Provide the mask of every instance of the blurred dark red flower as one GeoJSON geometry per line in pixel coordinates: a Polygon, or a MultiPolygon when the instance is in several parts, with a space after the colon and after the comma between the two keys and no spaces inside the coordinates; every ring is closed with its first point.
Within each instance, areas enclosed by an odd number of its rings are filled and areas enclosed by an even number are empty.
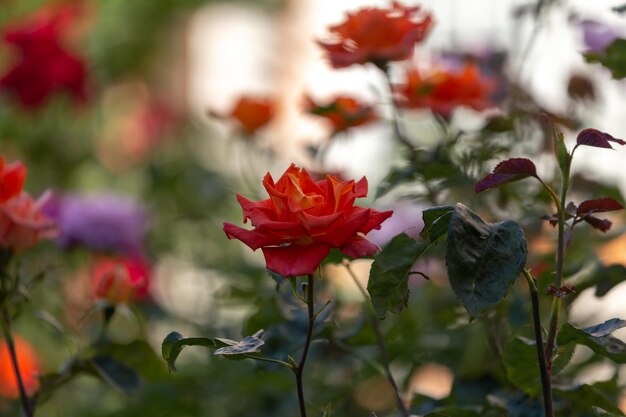
{"type": "Polygon", "coordinates": [[[224,231],[229,239],[238,239],[254,250],[261,248],[264,254],[267,268],[285,277],[312,274],[333,248],[337,248],[348,256],[355,258],[373,255],[379,248],[364,237],[369,231],[379,228],[382,222],[392,215],[391,211],[379,212],[373,209],[354,206],[356,198],[365,197],[367,193],[367,181],[364,176],[360,181],[342,181],[329,175],[324,180],[314,181],[307,171],[292,164],[276,183],[268,172],[262,183],[271,198],[256,202],[248,200],[240,195],[236,196],[243,210],[244,222],[250,220],[254,230],[247,230],[229,223],[224,223],[224,231]]]}
{"type": "Polygon", "coordinates": [[[463,106],[478,110],[483,110],[494,105],[490,99],[490,95],[495,88],[495,81],[482,76],[477,66],[473,64],[467,64],[459,71],[436,70],[424,76],[416,69],[411,69],[407,71],[405,83],[395,87],[394,98],[398,106],[405,108],[430,108],[433,112],[448,118],[455,108],[463,106]]]}
{"type": "Polygon", "coordinates": [[[17,251],[22,250],[34,245],[39,240],[55,237],[58,231],[55,223],[41,212],[41,208],[45,203],[49,194],[45,193],[36,201],[22,189],[26,175],[26,167],[19,161],[6,165],[4,159],[0,156],[0,247],[17,251]]]}
{"type": "Polygon", "coordinates": [[[273,118],[275,110],[275,104],[273,100],[266,98],[262,98],[247,96],[241,96],[236,102],[230,111],[225,115],[212,111],[208,112],[212,116],[221,119],[225,119],[234,121],[241,132],[246,135],[253,135],[261,128],[268,124],[273,118]]]}
{"type": "MultiPolygon", "coordinates": [[[[32,395],[39,387],[37,376],[41,371],[40,362],[34,348],[24,339],[18,335],[13,335],[14,342],[17,360],[23,384],[27,394],[32,395]]],[[[19,397],[19,389],[17,380],[10,357],[9,349],[5,339],[0,342],[0,396],[7,398],[15,399],[19,397]]]]}
{"type": "Polygon", "coordinates": [[[324,118],[330,122],[333,128],[333,135],[351,128],[367,124],[379,119],[373,107],[373,106],[363,103],[352,97],[344,96],[339,96],[327,103],[321,103],[314,101],[311,97],[306,97],[305,108],[307,112],[324,118]]]}
{"type": "Polygon", "coordinates": [[[96,257],[92,266],[92,281],[94,294],[97,298],[106,300],[113,303],[127,303],[131,301],[139,301],[147,298],[149,293],[150,266],[141,258],[137,257],[96,257]]]}
{"type": "Polygon", "coordinates": [[[346,20],[340,24],[330,27],[331,38],[327,41],[318,41],[319,45],[326,50],[331,63],[334,68],[347,67],[354,64],[364,64],[370,62],[382,68],[390,61],[404,60],[412,56],[415,44],[424,40],[434,23],[430,13],[420,12],[420,6],[408,7],[404,6],[394,1],[391,8],[365,8],[353,13],[349,13],[346,20]]]}
{"type": "Polygon", "coordinates": [[[38,13],[20,24],[4,31],[4,41],[19,51],[17,59],[4,75],[0,76],[0,91],[4,91],[23,106],[27,108],[39,108],[53,94],[61,92],[68,93],[75,101],[84,101],[86,97],[86,68],[82,58],[67,50],[62,43],[62,33],[74,16],[74,9],[68,6],[59,8],[53,11],[47,10],[43,13],[38,13]]]}

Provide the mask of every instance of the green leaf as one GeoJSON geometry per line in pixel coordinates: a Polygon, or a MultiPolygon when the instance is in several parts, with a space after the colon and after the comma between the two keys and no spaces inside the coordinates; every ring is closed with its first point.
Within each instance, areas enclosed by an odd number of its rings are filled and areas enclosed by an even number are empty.
{"type": "Polygon", "coordinates": [[[584,411],[595,412],[598,407],[607,412],[619,416],[625,416],[622,412],[616,405],[616,401],[608,397],[604,388],[604,382],[592,385],[584,384],[571,387],[554,387],[553,392],[559,396],[567,398],[572,402],[573,407],[577,410],[584,411]]]}
{"type": "MultiPolygon", "coordinates": [[[[510,340],[505,347],[503,354],[503,360],[507,376],[510,382],[521,389],[529,395],[534,396],[540,392],[541,388],[540,374],[536,347],[536,343],[534,340],[519,336],[510,340]]],[[[557,349],[557,355],[553,364],[553,374],[560,372],[570,361],[575,347],[571,345],[557,349]]]]}
{"type": "Polygon", "coordinates": [[[569,323],[565,323],[561,328],[558,334],[557,341],[558,345],[576,344],[585,345],[601,356],[607,357],[617,363],[622,364],[626,363],[626,344],[620,340],[609,335],[615,330],[626,327],[626,321],[614,318],[607,321],[601,324],[582,329],[576,327],[569,323]]]}
{"type": "Polygon", "coordinates": [[[215,338],[213,339],[200,337],[194,338],[185,338],[178,332],[172,332],[166,336],[162,344],[162,353],[163,359],[167,361],[170,372],[176,371],[175,362],[182,350],[186,346],[203,346],[212,350],[217,349],[212,355],[224,356],[229,359],[234,360],[238,360],[246,358],[250,355],[259,352],[258,348],[265,343],[261,339],[264,330],[259,330],[254,335],[245,337],[242,341],[234,341],[229,339],[215,338]]]}
{"type": "Polygon", "coordinates": [[[486,223],[476,214],[462,204],[457,204],[449,226],[446,260],[449,279],[456,296],[472,316],[500,302],[507,294],[510,288],[524,268],[527,256],[527,246],[522,229],[517,223],[509,220],[495,224],[486,223]]]}
{"type": "Polygon", "coordinates": [[[619,264],[615,264],[608,266],[602,266],[600,270],[596,274],[598,277],[595,293],[595,297],[602,297],[608,293],[612,288],[626,280],[626,266],[619,264]]]}
{"type": "Polygon", "coordinates": [[[455,206],[440,206],[431,208],[423,211],[422,216],[423,217],[424,227],[420,234],[421,238],[428,239],[432,244],[440,238],[447,235],[450,220],[455,209],[455,206]]]}
{"type": "Polygon", "coordinates": [[[510,382],[520,388],[529,395],[533,396],[540,391],[541,387],[538,383],[540,380],[540,375],[537,360],[537,354],[535,341],[522,337],[516,337],[508,342],[503,353],[503,360],[507,376],[510,382]]]}
{"type": "Polygon", "coordinates": [[[443,407],[435,410],[425,415],[424,417],[480,417],[483,415],[477,411],[476,408],[462,407],[443,407]]]}
{"type": "Polygon", "coordinates": [[[621,79],[626,77],[626,39],[617,38],[601,52],[588,52],[583,55],[586,61],[590,63],[599,63],[610,70],[614,79],[621,79]]]}
{"type": "MultiPolygon", "coordinates": [[[[184,336],[178,332],[172,332],[166,336],[162,344],[162,353],[163,359],[167,361],[170,372],[176,371],[175,362],[182,350],[186,346],[203,346],[212,349],[218,348],[218,343],[215,339],[203,338],[184,338],[184,336]]],[[[224,346],[220,344],[219,347],[224,346]]]]}
{"type": "Polygon", "coordinates": [[[91,365],[96,374],[105,382],[125,394],[130,395],[136,394],[139,390],[140,386],[140,381],[139,377],[135,371],[127,365],[108,356],[97,356],[91,359],[91,365]]]}
{"type": "Polygon", "coordinates": [[[428,249],[429,245],[423,241],[418,241],[402,233],[392,239],[376,257],[372,265],[367,288],[374,308],[379,318],[383,318],[388,311],[398,313],[407,306],[409,293],[408,286],[408,278],[412,267],[419,257],[428,249]]]}
{"type": "Polygon", "coordinates": [[[265,343],[262,339],[264,331],[260,330],[251,336],[247,336],[241,341],[234,341],[227,339],[216,338],[216,340],[229,345],[218,349],[213,352],[213,356],[222,355],[241,355],[254,353],[258,353],[260,350],[259,348],[265,343]]]}
{"type": "Polygon", "coordinates": [[[569,182],[571,162],[571,156],[568,152],[565,142],[564,137],[562,133],[558,133],[556,140],[556,155],[558,163],[561,173],[563,180],[564,178],[565,184],[569,182]]]}
{"type": "Polygon", "coordinates": [[[377,189],[375,194],[375,198],[381,197],[389,192],[394,188],[399,185],[405,183],[415,181],[418,177],[418,173],[414,166],[409,165],[392,169],[386,177],[382,180],[377,189]]]}

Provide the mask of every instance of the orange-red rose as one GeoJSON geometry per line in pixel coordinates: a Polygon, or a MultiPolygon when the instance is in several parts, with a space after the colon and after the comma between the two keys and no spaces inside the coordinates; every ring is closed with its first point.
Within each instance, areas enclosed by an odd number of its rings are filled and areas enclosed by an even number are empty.
{"type": "Polygon", "coordinates": [[[41,208],[46,200],[46,193],[35,202],[31,196],[22,189],[26,175],[26,169],[21,162],[17,161],[7,165],[2,157],[0,157],[0,247],[17,251],[25,249],[33,245],[39,240],[56,236],[57,228],[54,222],[40,212],[41,208]]]}
{"type": "Polygon", "coordinates": [[[229,238],[240,240],[254,250],[261,248],[264,254],[267,268],[285,277],[312,274],[333,248],[337,248],[348,256],[355,258],[372,255],[378,250],[377,246],[365,239],[365,234],[374,229],[378,229],[383,221],[392,215],[391,211],[379,212],[373,209],[354,206],[356,198],[365,197],[367,193],[367,181],[365,177],[358,181],[342,181],[329,174],[325,180],[314,181],[307,171],[292,164],[276,183],[269,173],[263,178],[263,185],[271,198],[256,202],[248,200],[240,195],[236,196],[243,210],[244,222],[250,221],[254,229],[247,230],[229,223],[224,223],[224,231],[229,238]]]}
{"type": "MultiPolygon", "coordinates": [[[[18,364],[23,383],[27,394],[31,395],[37,390],[39,385],[37,376],[41,371],[38,357],[34,349],[28,342],[18,335],[13,336],[18,364]]],[[[8,398],[19,398],[19,389],[15,373],[12,362],[10,358],[8,346],[3,339],[0,343],[0,396],[8,398]]]]}
{"type": "Polygon", "coordinates": [[[275,110],[275,105],[274,101],[266,98],[259,98],[248,96],[242,96],[236,102],[230,111],[226,115],[213,111],[209,112],[209,114],[220,119],[226,119],[234,121],[240,131],[246,135],[253,135],[261,128],[268,124],[273,118],[275,110]]]}
{"type": "Polygon", "coordinates": [[[320,103],[316,102],[310,97],[306,97],[305,109],[307,112],[324,118],[329,121],[333,128],[333,135],[344,131],[350,128],[364,125],[377,120],[378,117],[373,107],[361,102],[354,98],[346,96],[339,96],[327,103],[320,103]]]}
{"type": "Polygon", "coordinates": [[[325,49],[333,67],[338,68],[347,67],[354,64],[364,64],[370,62],[382,68],[390,61],[404,60],[412,56],[415,44],[425,39],[433,24],[433,19],[429,13],[420,13],[420,6],[406,7],[401,5],[397,2],[393,2],[391,8],[365,8],[347,16],[346,20],[338,25],[330,27],[331,37],[330,41],[318,41],[319,45],[325,49]]]}
{"type": "Polygon", "coordinates": [[[394,92],[397,105],[406,108],[429,108],[434,112],[448,118],[454,109],[461,106],[469,107],[475,110],[483,110],[493,105],[489,98],[495,87],[495,82],[482,76],[477,66],[473,64],[468,64],[459,71],[446,71],[442,70],[434,71],[424,76],[416,69],[411,69],[407,72],[405,84],[396,87],[394,92]]]}

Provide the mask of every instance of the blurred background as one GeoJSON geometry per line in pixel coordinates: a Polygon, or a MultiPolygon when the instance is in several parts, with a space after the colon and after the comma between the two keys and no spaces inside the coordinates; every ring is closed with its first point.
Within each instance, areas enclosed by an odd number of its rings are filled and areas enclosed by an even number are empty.
{"type": "MultiPolygon", "coordinates": [[[[365,206],[395,210],[395,215],[370,238],[382,246],[397,232],[420,233],[422,210],[434,204],[474,203],[497,220],[509,215],[527,227],[537,266],[551,260],[551,230],[535,219],[548,202],[523,188],[484,202],[473,195],[472,181],[491,170],[494,154],[483,155],[477,168],[433,199],[410,185],[390,193],[379,192],[402,159],[400,145],[393,140],[389,87],[377,68],[365,65],[333,70],[316,41],[328,38],[328,26],[341,22],[348,12],[367,6],[390,6],[388,1],[276,0],[232,1],[204,0],[62,1],[0,0],[0,153],[9,162],[20,158],[29,169],[26,189],[35,196],[52,191],[44,210],[62,226],[62,236],[24,254],[19,269],[34,285],[14,329],[34,351],[34,372],[73,376],[55,380],[52,395],[41,395],[38,413],[43,416],[294,416],[297,404],[290,372],[246,361],[226,361],[201,348],[186,348],[179,358],[177,372],[170,375],[160,353],[161,340],[173,329],[187,336],[223,337],[237,340],[265,328],[267,356],[284,358],[301,346],[306,329],[306,315],[285,289],[265,273],[263,256],[224,236],[222,222],[243,223],[236,192],[254,200],[263,198],[261,179],[267,171],[277,178],[292,161],[318,174],[333,173],[348,178],[368,177],[370,190],[365,206]],[[307,99],[326,103],[342,93],[371,104],[379,116],[370,123],[338,132],[329,121],[307,111],[307,99]],[[106,355],[137,371],[138,379],[126,384],[117,371],[98,367],[74,376],[70,370],[83,358],[106,355]],[[137,290],[117,298],[102,290],[101,276],[122,264],[137,290]],[[243,96],[266,102],[267,121],[252,129],[239,119],[236,106],[243,96]]],[[[626,32],[625,16],[611,10],[623,1],[582,1],[427,0],[418,3],[436,19],[431,35],[417,48],[412,64],[423,68],[453,66],[470,59],[497,85],[488,110],[457,108],[443,124],[429,109],[402,114],[407,136],[419,147],[436,148],[444,135],[469,134],[479,151],[489,122],[508,115],[516,96],[533,112],[554,115],[570,144],[582,127],[593,127],[624,139],[626,135],[626,84],[613,80],[607,68],[585,62],[582,53],[626,32]]],[[[454,393],[457,403],[486,395],[499,371],[487,367],[493,346],[485,342],[503,323],[470,324],[446,284],[443,263],[434,258],[420,267],[433,278],[429,284],[415,276],[409,310],[384,322],[394,372],[418,413],[454,393]]],[[[395,403],[383,377],[367,362],[378,354],[361,312],[362,297],[341,265],[328,265],[323,296],[334,302],[319,331],[307,375],[312,407],[320,415],[329,402],[337,416],[388,415],[395,403]]],[[[580,151],[573,169],[581,184],[580,194],[603,192],[624,201],[626,152],[580,151]]],[[[531,155],[546,178],[552,179],[551,149],[542,142],[536,120],[495,132],[499,148],[509,155],[531,155]]],[[[620,238],[624,219],[616,216],[613,233],[599,237],[597,251],[574,246],[572,277],[586,268],[626,264],[626,239],[620,238]]],[[[620,299],[626,288],[614,288],[605,300],[582,290],[572,308],[572,321],[586,324],[625,314],[620,299]]],[[[622,374],[600,361],[575,374],[580,381],[594,382],[622,374]]],[[[519,290],[504,308],[513,322],[527,320],[524,292],[519,290]]],[[[0,415],[19,416],[18,402],[9,394],[0,398],[0,415]]],[[[365,284],[371,260],[353,261],[351,268],[365,284]]],[[[391,79],[401,83],[406,62],[392,65],[391,79]]],[[[588,359],[581,348],[579,364],[588,359]]]]}

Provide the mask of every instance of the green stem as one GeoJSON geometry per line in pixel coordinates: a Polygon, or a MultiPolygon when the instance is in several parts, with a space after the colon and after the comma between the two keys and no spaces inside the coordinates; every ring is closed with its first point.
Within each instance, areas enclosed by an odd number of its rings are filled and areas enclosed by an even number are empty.
{"type": "Polygon", "coordinates": [[[264,357],[251,355],[252,354],[244,354],[243,356],[247,358],[259,361],[272,363],[287,367],[291,369],[294,369],[292,365],[286,362],[281,360],[264,357]]]}
{"type": "Polygon", "coordinates": [[[379,348],[381,352],[384,371],[385,371],[385,375],[395,395],[397,406],[403,417],[409,417],[409,413],[405,405],[399,392],[399,390],[390,368],[390,361],[384,340],[384,335],[383,335],[370,298],[366,290],[361,284],[348,263],[344,263],[345,266],[349,274],[363,296],[367,307],[367,314],[375,334],[379,348]]]}
{"type": "Polygon", "coordinates": [[[34,409],[30,399],[27,394],[19,367],[14,341],[12,334],[11,317],[7,304],[9,298],[9,294],[11,290],[7,289],[7,281],[9,277],[7,270],[8,261],[10,257],[10,252],[2,252],[0,279],[0,323],[7,345],[12,366],[17,380],[20,399],[25,416],[30,417],[34,417],[34,409]]]}
{"type": "Polygon", "coordinates": [[[303,382],[303,373],[312,338],[315,319],[314,302],[314,278],[313,274],[309,274],[307,283],[308,283],[306,291],[306,302],[308,310],[308,324],[307,333],[300,361],[294,371],[296,377],[296,381],[299,404],[300,412],[300,417],[306,417],[306,408],[304,399],[303,382]]]}
{"type": "Polygon", "coordinates": [[[405,145],[410,152],[413,152],[415,148],[413,144],[408,140],[401,127],[399,117],[399,112],[397,108],[396,103],[393,96],[393,85],[391,79],[389,66],[386,63],[384,66],[380,67],[383,71],[384,76],[389,90],[392,108],[392,123],[395,134],[398,140],[404,145],[405,145]]]}
{"type": "Polygon", "coordinates": [[[545,417],[554,417],[551,382],[551,368],[548,368],[548,364],[546,360],[546,353],[544,350],[539,305],[538,292],[535,279],[533,278],[528,270],[524,269],[523,273],[528,283],[530,291],[532,308],[534,330],[536,345],[537,355],[541,379],[542,392],[544,403],[545,417]]]}

